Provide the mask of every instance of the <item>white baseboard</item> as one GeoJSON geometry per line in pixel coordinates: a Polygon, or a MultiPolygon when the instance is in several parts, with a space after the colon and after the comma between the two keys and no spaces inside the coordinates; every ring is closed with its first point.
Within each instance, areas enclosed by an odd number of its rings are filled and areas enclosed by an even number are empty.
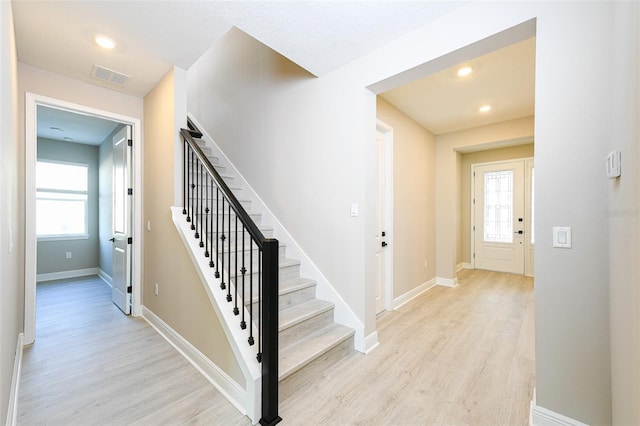
{"type": "Polygon", "coordinates": [[[463,269],[473,269],[473,267],[471,263],[461,262],[463,263],[459,263],[456,268],[456,272],[458,272],[462,270],[463,269]]]}
{"type": "Polygon", "coordinates": [[[94,275],[99,275],[99,268],[85,268],[87,269],[82,269],[50,273],[36,274],[36,282],[41,282],[54,280],[65,279],[87,276],[94,275]]]}
{"type": "Polygon", "coordinates": [[[17,418],[18,401],[22,362],[24,337],[24,333],[20,333],[17,338],[14,360],[14,365],[7,412],[6,421],[6,426],[12,426],[16,424],[17,418]]]}
{"type": "Polygon", "coordinates": [[[113,280],[111,276],[110,276],[104,271],[100,268],[98,270],[98,275],[105,283],[111,287],[112,287],[113,280]]]}
{"type": "Polygon", "coordinates": [[[427,291],[436,285],[436,279],[434,278],[398,297],[393,300],[393,308],[394,310],[399,308],[413,299],[417,297],[423,293],[427,291]]]}
{"type": "Polygon", "coordinates": [[[531,413],[531,420],[532,426],[588,426],[588,425],[577,420],[568,417],[545,408],[532,404],[531,413]]]}
{"type": "Polygon", "coordinates": [[[368,354],[378,347],[379,346],[378,335],[377,331],[375,331],[370,334],[364,339],[364,347],[362,352],[366,354],[368,354]]]}
{"type": "Polygon", "coordinates": [[[435,279],[436,285],[448,287],[452,288],[457,286],[458,284],[457,278],[450,278],[436,277],[435,279]]]}
{"type": "Polygon", "coordinates": [[[183,337],[145,306],[142,306],[142,317],[191,364],[220,392],[243,414],[246,415],[245,407],[246,405],[245,400],[249,397],[246,393],[245,389],[237,383],[208,358],[183,337]]]}

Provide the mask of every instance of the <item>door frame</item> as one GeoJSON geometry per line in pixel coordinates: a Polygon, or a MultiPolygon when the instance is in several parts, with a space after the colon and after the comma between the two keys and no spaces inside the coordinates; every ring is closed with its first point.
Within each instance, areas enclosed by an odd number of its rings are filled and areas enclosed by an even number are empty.
{"type": "Polygon", "coordinates": [[[504,160],[476,163],[471,164],[471,170],[470,177],[471,181],[470,200],[470,217],[471,257],[471,265],[472,269],[476,269],[475,252],[475,205],[474,201],[475,191],[475,184],[474,173],[476,167],[509,163],[517,161],[522,161],[524,166],[524,174],[523,178],[525,187],[524,201],[525,217],[525,228],[524,267],[524,271],[523,275],[528,276],[533,276],[533,271],[529,271],[527,261],[530,251],[534,247],[530,242],[530,238],[529,234],[531,229],[531,221],[530,214],[526,214],[531,205],[531,198],[533,194],[530,187],[530,175],[528,167],[534,163],[534,157],[523,157],[519,158],[509,159],[504,160]]]}
{"type": "Polygon", "coordinates": [[[142,180],[142,156],[141,119],[127,116],[117,113],[27,92],[25,98],[25,266],[24,319],[24,344],[33,343],[35,339],[36,323],[36,286],[37,254],[35,169],[37,158],[37,106],[42,105],[84,115],[90,115],[132,126],[132,133],[134,140],[132,149],[133,185],[134,189],[133,202],[133,249],[132,316],[141,316],[142,264],[142,201],[143,197],[142,180]]]}
{"type": "MultiPolygon", "coordinates": [[[[384,225],[387,235],[386,240],[388,245],[382,250],[384,275],[383,276],[383,306],[385,311],[392,311],[394,307],[393,298],[393,252],[394,248],[393,241],[394,237],[393,226],[393,208],[394,204],[393,197],[393,128],[377,118],[376,123],[376,132],[382,133],[384,140],[384,150],[383,150],[385,174],[385,188],[384,225]]],[[[378,193],[377,180],[377,173],[376,176],[376,198],[378,193]]]]}

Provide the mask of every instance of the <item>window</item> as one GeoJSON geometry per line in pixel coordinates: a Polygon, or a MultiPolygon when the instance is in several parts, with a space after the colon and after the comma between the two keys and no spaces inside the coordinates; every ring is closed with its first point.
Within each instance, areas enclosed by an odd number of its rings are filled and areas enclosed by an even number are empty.
{"type": "Polygon", "coordinates": [[[88,183],[88,165],[46,161],[38,161],[36,167],[36,230],[38,238],[47,239],[88,238],[87,215],[88,183]]]}
{"type": "Polygon", "coordinates": [[[506,171],[488,172],[484,174],[484,189],[485,187],[484,200],[485,205],[484,214],[484,241],[489,242],[496,242],[511,243],[513,240],[513,170],[507,170],[506,171]]]}

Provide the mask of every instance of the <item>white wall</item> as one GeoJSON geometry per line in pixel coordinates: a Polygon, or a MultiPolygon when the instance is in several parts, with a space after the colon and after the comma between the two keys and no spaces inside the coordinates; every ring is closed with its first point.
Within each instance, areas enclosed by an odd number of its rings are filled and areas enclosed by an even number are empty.
{"type": "Polygon", "coordinates": [[[640,7],[638,2],[618,2],[616,6],[614,18],[613,67],[611,78],[614,96],[611,111],[611,125],[605,139],[609,139],[609,150],[621,150],[623,173],[619,179],[607,182],[609,191],[609,207],[607,211],[610,233],[609,237],[610,265],[610,314],[612,370],[613,424],[640,424],[640,332],[640,263],[638,259],[640,236],[640,175],[638,171],[638,164],[640,133],[640,69],[638,54],[640,50],[640,7]]]}
{"type": "MultiPolygon", "coordinates": [[[[470,55],[494,43],[496,48],[525,36],[508,32],[496,38],[486,38],[532,19],[537,19],[536,88],[536,187],[539,196],[536,208],[536,335],[537,401],[540,406],[590,424],[609,424],[612,418],[610,359],[608,221],[603,212],[608,204],[609,184],[602,172],[603,160],[610,147],[611,118],[613,65],[613,2],[474,2],[332,73],[316,79],[277,68],[276,63],[265,61],[264,52],[251,44],[222,42],[190,70],[189,108],[224,149],[365,324],[366,330],[374,330],[373,297],[366,284],[372,278],[374,250],[375,169],[374,164],[375,96],[364,88],[455,51],[470,55]],[[569,251],[551,248],[551,227],[563,225],[573,228],[574,246],[569,251]],[[361,217],[349,218],[348,207],[351,202],[361,203],[361,217]],[[220,84],[224,79],[235,73],[235,84],[220,84]],[[207,75],[215,67],[220,73],[207,75]],[[221,65],[222,57],[231,60],[221,65]]],[[[450,229],[451,245],[436,248],[443,256],[436,267],[453,276],[456,258],[456,221],[442,229],[450,229]]],[[[616,357],[620,371],[637,371],[637,361],[616,357]]],[[[622,125],[632,124],[630,116],[621,116],[622,125]]],[[[456,215],[455,199],[451,211],[439,214],[456,215]]],[[[638,160],[630,157],[630,168],[638,160]]],[[[635,246],[630,256],[638,256],[635,246]]]]}
{"type": "MultiPolygon", "coordinates": [[[[363,122],[364,90],[341,76],[318,79],[246,34],[234,29],[200,59],[188,72],[188,110],[213,138],[260,196],[360,318],[365,317],[364,288],[364,220],[369,216],[363,191],[365,162],[376,160],[364,157],[363,122]],[[350,217],[350,203],[358,203],[363,213],[358,217],[350,217]]],[[[369,93],[368,115],[375,118],[375,97],[369,93]]],[[[375,329],[371,320],[365,336],[375,329]]],[[[375,145],[373,132],[369,144],[375,145]]]]}
{"type": "Polygon", "coordinates": [[[21,193],[21,183],[19,176],[22,169],[23,158],[18,135],[17,54],[15,44],[11,2],[1,0],[0,5],[0,180],[0,254],[0,411],[0,424],[6,424],[14,362],[14,356],[19,335],[23,330],[23,282],[24,246],[21,238],[24,228],[24,210],[21,193]]]}

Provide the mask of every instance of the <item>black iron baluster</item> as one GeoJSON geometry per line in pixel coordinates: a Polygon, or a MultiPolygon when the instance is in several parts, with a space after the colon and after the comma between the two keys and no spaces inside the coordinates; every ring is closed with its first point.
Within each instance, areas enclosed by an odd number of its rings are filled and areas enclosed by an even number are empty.
{"type": "MultiPolygon", "coordinates": [[[[234,243],[235,247],[234,277],[235,297],[235,303],[233,311],[235,315],[239,315],[238,300],[238,283],[239,285],[238,278],[238,217],[236,213],[235,224],[235,239],[234,243]]],[[[241,254],[244,256],[244,253],[241,254]]]]}
{"type": "MultiPolygon", "coordinates": [[[[214,209],[213,201],[213,197],[214,187],[213,189],[214,181],[211,177],[211,197],[209,201],[210,207],[212,211],[210,218],[210,224],[209,226],[210,230],[210,234],[208,237],[209,250],[211,254],[210,256],[209,267],[213,268],[215,265],[214,258],[215,254],[213,250],[213,242],[216,237],[214,233],[213,221],[214,215],[213,209],[214,209]]],[[[217,187],[216,189],[216,198],[217,196],[217,187]]]]}
{"type": "Polygon", "coordinates": [[[189,146],[188,165],[188,169],[189,167],[187,178],[187,187],[185,188],[187,192],[187,200],[188,204],[187,211],[187,219],[186,217],[187,222],[191,222],[191,215],[192,211],[191,210],[192,200],[191,196],[192,192],[192,177],[191,179],[192,168],[193,154],[194,156],[193,150],[189,146]]]}
{"type": "MultiPolygon", "coordinates": [[[[196,216],[197,212],[197,192],[196,177],[192,174],[195,174],[194,167],[192,164],[191,188],[192,207],[191,212],[191,230],[196,230],[195,221],[197,220],[196,216]]],[[[193,161],[197,161],[194,154],[192,154],[193,161]]],[[[195,165],[195,169],[197,169],[197,162],[195,165]]]]}
{"type": "Polygon", "coordinates": [[[249,275],[250,296],[249,323],[249,332],[250,334],[248,340],[249,345],[254,345],[253,328],[253,304],[254,306],[253,292],[253,239],[251,239],[250,244],[250,257],[249,266],[250,270],[249,275]]]}
{"type": "Polygon", "coordinates": [[[245,264],[245,227],[243,224],[242,233],[242,254],[243,252],[242,261],[242,266],[241,270],[242,276],[242,319],[240,324],[242,329],[246,329],[245,313],[246,309],[245,308],[247,304],[245,298],[245,275],[246,271],[245,264]]]}
{"type": "Polygon", "coordinates": [[[221,267],[221,274],[222,280],[220,286],[223,291],[226,287],[224,280],[225,258],[225,251],[224,242],[226,238],[224,231],[225,216],[224,213],[225,203],[225,199],[223,196],[222,201],[222,215],[220,212],[218,213],[221,217],[221,234],[220,238],[221,242],[221,256],[219,262],[222,262],[221,267]]]}
{"type": "Polygon", "coordinates": [[[204,244],[205,250],[204,257],[210,257],[209,248],[209,235],[210,207],[211,201],[209,196],[211,179],[208,172],[205,177],[205,199],[206,203],[205,212],[205,221],[204,244]]]}
{"type": "Polygon", "coordinates": [[[219,239],[221,235],[220,230],[220,213],[219,215],[220,209],[219,204],[220,190],[218,186],[216,186],[216,232],[215,236],[216,248],[216,255],[217,259],[216,264],[215,279],[220,277],[219,267],[218,266],[220,262],[219,251],[219,239]]]}
{"type": "Polygon", "coordinates": [[[187,173],[189,169],[188,164],[188,143],[186,139],[184,139],[183,150],[183,186],[182,190],[183,194],[183,215],[187,215],[187,196],[188,192],[186,186],[187,181],[188,183],[187,177],[187,173]]]}
{"type": "Polygon", "coordinates": [[[195,233],[194,235],[196,239],[200,239],[200,234],[198,230],[201,224],[202,212],[201,192],[202,190],[201,180],[202,172],[201,174],[202,166],[202,162],[198,161],[196,169],[195,184],[196,182],[195,201],[195,210],[194,217],[195,233]]]}
{"type": "Polygon", "coordinates": [[[230,302],[232,301],[231,288],[231,259],[232,261],[231,254],[231,205],[232,204],[228,203],[228,215],[227,219],[228,233],[227,231],[228,239],[227,246],[228,250],[227,251],[228,254],[227,279],[228,284],[226,300],[230,302]]]}
{"type": "Polygon", "coordinates": [[[204,186],[203,188],[204,180],[204,174],[203,165],[200,161],[199,168],[198,180],[199,192],[198,190],[199,198],[199,214],[198,227],[199,231],[196,232],[196,238],[200,239],[199,243],[199,247],[204,247],[202,232],[203,226],[203,205],[205,201],[204,196],[204,186]]]}

